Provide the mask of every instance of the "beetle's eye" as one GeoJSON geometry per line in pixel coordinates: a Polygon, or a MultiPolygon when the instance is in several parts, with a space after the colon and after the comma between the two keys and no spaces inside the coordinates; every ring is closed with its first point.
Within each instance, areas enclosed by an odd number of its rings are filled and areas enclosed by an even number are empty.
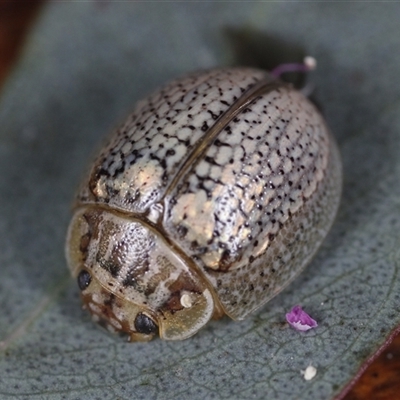
{"type": "Polygon", "coordinates": [[[85,290],[89,285],[91,281],[91,277],[90,273],[85,270],[81,270],[77,278],[78,285],[81,291],[85,290]]]}
{"type": "Polygon", "coordinates": [[[138,333],[149,334],[155,333],[157,330],[157,326],[153,320],[144,314],[143,313],[139,313],[136,317],[134,323],[135,328],[138,333]]]}

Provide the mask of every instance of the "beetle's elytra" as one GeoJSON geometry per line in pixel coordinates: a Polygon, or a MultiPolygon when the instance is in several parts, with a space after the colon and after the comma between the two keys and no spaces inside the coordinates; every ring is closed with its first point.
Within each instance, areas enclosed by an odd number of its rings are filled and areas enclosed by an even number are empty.
{"type": "Polygon", "coordinates": [[[105,321],[111,329],[128,333],[131,340],[149,340],[157,333],[165,340],[185,339],[194,334],[212,318],[226,314],[233,319],[240,320],[275,296],[299,274],[315,253],[330,228],[338,207],[341,188],[341,166],[337,147],[320,114],[311,102],[292,87],[264,71],[248,68],[229,68],[197,73],[173,81],[139,103],[123,125],[113,133],[94,162],[79,191],[75,205],[75,212],[68,231],[66,252],[70,270],[77,279],[84,303],[95,318],[105,321]]]}

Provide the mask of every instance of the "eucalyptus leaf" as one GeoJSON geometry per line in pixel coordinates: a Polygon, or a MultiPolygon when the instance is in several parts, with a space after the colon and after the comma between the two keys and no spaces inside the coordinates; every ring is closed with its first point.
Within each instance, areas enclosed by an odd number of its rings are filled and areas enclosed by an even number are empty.
{"type": "Polygon", "coordinates": [[[287,2],[115,2],[47,3],[31,35],[20,61],[3,90],[0,100],[0,247],[0,399],[209,399],[330,399],[340,395],[364,365],[383,345],[400,324],[400,182],[400,94],[397,82],[400,66],[399,3],[287,2]],[[344,168],[343,198],[336,223],[316,258],[303,274],[283,292],[246,321],[234,322],[227,318],[212,322],[194,337],[181,342],[128,343],[97,326],[81,308],[78,289],[67,271],[63,247],[73,194],[84,169],[103,137],[128,113],[135,102],[162,83],[185,72],[220,65],[296,59],[303,54],[311,54],[318,60],[318,69],[308,79],[316,87],[315,95],[341,148],[344,168]],[[296,332],[285,323],[285,313],[298,303],[318,321],[318,328],[306,332],[296,332]],[[302,373],[311,363],[318,371],[314,378],[306,381],[302,373]],[[245,60],[243,50],[255,55],[245,60]]]}

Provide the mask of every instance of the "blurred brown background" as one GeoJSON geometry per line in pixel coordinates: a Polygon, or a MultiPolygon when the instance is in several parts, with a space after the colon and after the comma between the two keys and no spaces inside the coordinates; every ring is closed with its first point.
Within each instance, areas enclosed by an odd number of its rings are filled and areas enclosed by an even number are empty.
{"type": "MultiPolygon", "coordinates": [[[[24,40],[29,33],[30,28],[34,22],[44,2],[43,0],[22,1],[12,0],[0,0],[0,89],[18,58],[24,43],[24,40]]],[[[391,345],[370,365],[352,389],[342,400],[363,400],[367,399],[380,400],[400,400],[400,334],[393,341],[391,345]]]]}

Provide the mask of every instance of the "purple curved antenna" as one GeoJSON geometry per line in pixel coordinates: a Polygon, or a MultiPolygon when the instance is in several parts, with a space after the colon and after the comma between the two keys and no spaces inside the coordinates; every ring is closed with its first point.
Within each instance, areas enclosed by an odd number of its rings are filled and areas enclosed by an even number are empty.
{"type": "Polygon", "coordinates": [[[270,74],[277,78],[278,78],[283,74],[289,72],[303,72],[305,73],[312,70],[316,68],[316,60],[312,57],[308,56],[304,58],[303,63],[289,63],[281,64],[276,67],[271,71],[270,70],[270,74]]]}

